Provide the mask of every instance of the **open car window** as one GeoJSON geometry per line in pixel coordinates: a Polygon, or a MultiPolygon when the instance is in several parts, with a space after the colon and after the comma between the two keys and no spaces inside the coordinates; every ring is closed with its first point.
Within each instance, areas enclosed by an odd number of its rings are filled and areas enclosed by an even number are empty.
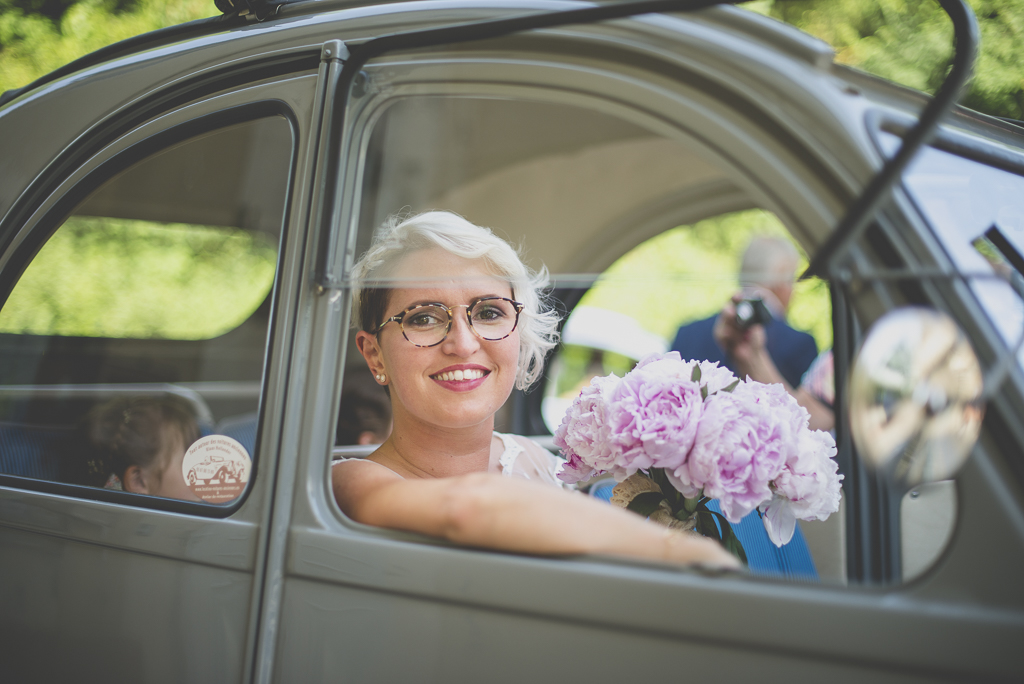
{"type": "MultiPolygon", "coordinates": [[[[393,98],[374,117],[365,142],[365,167],[360,182],[358,231],[351,252],[356,259],[368,249],[374,230],[387,220],[430,210],[452,211],[519,246],[529,266],[549,269],[549,299],[565,320],[562,343],[548,358],[541,378],[530,391],[515,391],[496,416],[497,431],[525,435],[557,453],[552,436],[575,397],[597,375],[625,375],[645,355],[669,351],[682,324],[712,318],[738,288],[738,260],[751,237],[774,236],[794,249],[796,272],[807,259],[777,216],[761,208],[716,158],[686,136],[657,132],[634,119],[571,104],[525,99],[422,96],[393,98]]],[[[846,575],[842,512],[826,523],[803,524],[794,541],[781,551],[769,541],[756,510],[745,523],[751,568],[768,576],[843,583],[846,575]]],[[[388,402],[350,338],[343,383],[335,456],[348,458],[368,455],[387,435],[390,424],[388,402]]],[[[804,373],[832,341],[830,293],[823,282],[800,283],[790,306],[776,314],[800,336],[802,367],[791,369],[791,385],[799,385],[804,373]]],[[[606,498],[613,483],[589,481],[580,484],[582,490],[606,498]]],[[[707,358],[697,351],[681,351],[688,358],[707,358]]]]}

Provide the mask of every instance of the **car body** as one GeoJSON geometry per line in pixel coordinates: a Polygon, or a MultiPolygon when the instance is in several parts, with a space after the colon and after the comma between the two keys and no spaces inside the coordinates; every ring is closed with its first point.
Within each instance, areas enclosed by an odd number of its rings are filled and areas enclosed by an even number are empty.
{"type": "MultiPolygon", "coordinates": [[[[828,46],[792,28],[731,6],[558,26],[461,43],[399,46],[374,56],[345,84],[344,63],[354,47],[389,34],[589,7],[566,0],[437,0],[365,5],[329,0],[276,6],[264,21],[213,23],[104,55],[17,94],[0,108],[0,296],[20,318],[0,335],[0,670],[5,681],[462,681],[605,681],[644,678],[815,681],[1015,680],[1024,672],[1024,500],[1021,496],[1024,380],[1017,365],[989,404],[981,439],[956,481],[900,493],[863,466],[842,419],[836,431],[846,502],[818,547],[836,556],[831,583],[667,569],[608,558],[540,558],[470,549],[353,523],[340,512],[330,492],[330,458],[364,452],[332,441],[345,376],[361,362],[350,341],[349,269],[375,226],[396,210],[446,208],[503,231],[552,272],[555,296],[569,310],[621,254],[670,228],[756,207],[774,214],[809,255],[816,251],[915,121],[927,97],[835,64],[828,46]],[[62,476],[61,447],[91,407],[111,396],[188,393],[203,430],[235,437],[253,457],[246,494],[224,506],[162,499],[74,484],[62,476]],[[50,244],[84,263],[87,249],[111,249],[109,272],[133,264],[124,279],[159,273],[134,242],[190,249],[187,260],[237,283],[236,262],[274,274],[241,289],[228,311],[202,270],[166,277],[190,297],[118,299],[118,292],[150,293],[138,279],[110,281],[109,308],[78,321],[71,314],[97,300],[47,265],[37,277],[76,297],[45,322],[14,310],[15,290],[50,244]],[[152,327],[123,328],[119,312],[159,313],[152,327]],[[210,314],[183,333],[165,322],[188,319],[198,309],[210,314]],[[911,535],[908,509],[930,500],[911,535]]],[[[839,415],[845,372],[867,327],[887,310],[905,303],[927,304],[954,314],[986,365],[1003,353],[1018,304],[997,291],[989,301],[961,277],[971,271],[956,225],[936,228],[937,202],[969,188],[972,174],[996,173],[1006,224],[1016,222],[1014,188],[1024,168],[1024,134],[1013,125],[960,109],[949,114],[928,151],[928,167],[914,166],[848,256],[854,270],[831,274],[839,415]],[[887,267],[947,275],[885,280],[868,276],[887,267]],[[926,185],[942,172],[955,183],[926,185]]],[[[508,431],[543,436],[542,391],[515,393],[499,420],[508,431]]]]}

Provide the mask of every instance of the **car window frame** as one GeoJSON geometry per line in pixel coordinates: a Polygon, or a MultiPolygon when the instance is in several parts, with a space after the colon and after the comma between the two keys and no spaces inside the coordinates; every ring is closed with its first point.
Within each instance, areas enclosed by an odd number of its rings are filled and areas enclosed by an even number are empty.
{"type": "MultiPolygon", "coordinates": [[[[92,156],[69,176],[18,231],[7,250],[0,252],[0,308],[4,304],[23,273],[38,252],[82,201],[106,182],[134,164],[178,143],[237,124],[274,117],[282,119],[289,128],[292,146],[286,177],[285,201],[282,210],[282,229],[277,248],[275,275],[269,294],[273,303],[282,285],[281,272],[284,265],[284,247],[290,239],[288,232],[299,163],[301,138],[298,115],[284,100],[272,97],[252,97],[244,89],[170,111],[155,120],[136,128],[92,156]]],[[[231,517],[244,506],[253,490],[261,465],[262,440],[267,373],[272,357],[272,339],[268,339],[262,373],[264,380],[258,407],[259,419],[249,484],[238,498],[225,504],[214,504],[156,497],[122,491],[18,476],[0,473],[0,486],[100,502],[217,519],[231,517]]],[[[272,303],[267,338],[273,338],[276,317],[272,303]]]]}

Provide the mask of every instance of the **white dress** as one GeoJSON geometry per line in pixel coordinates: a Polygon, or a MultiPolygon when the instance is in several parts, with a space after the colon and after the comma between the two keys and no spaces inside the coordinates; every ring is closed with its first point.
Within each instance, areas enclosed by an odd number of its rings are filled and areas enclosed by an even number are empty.
{"type": "Polygon", "coordinates": [[[513,477],[546,483],[560,487],[566,486],[556,475],[561,471],[564,461],[533,441],[523,437],[495,432],[494,434],[503,442],[504,449],[497,459],[497,469],[492,462],[489,472],[500,471],[504,477],[513,477]]]}

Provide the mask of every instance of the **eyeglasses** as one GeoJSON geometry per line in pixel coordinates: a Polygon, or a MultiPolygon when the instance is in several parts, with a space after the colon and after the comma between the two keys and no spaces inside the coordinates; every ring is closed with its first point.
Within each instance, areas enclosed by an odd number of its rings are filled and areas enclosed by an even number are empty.
{"type": "Polygon", "coordinates": [[[451,329],[454,310],[461,307],[467,308],[467,319],[470,327],[477,336],[486,341],[496,341],[507,338],[516,329],[519,315],[525,306],[521,303],[504,297],[484,297],[467,304],[450,307],[440,303],[430,303],[415,305],[398,314],[387,319],[373,332],[378,335],[385,325],[393,321],[400,325],[405,338],[417,347],[430,347],[438,345],[445,340],[451,329]]]}

